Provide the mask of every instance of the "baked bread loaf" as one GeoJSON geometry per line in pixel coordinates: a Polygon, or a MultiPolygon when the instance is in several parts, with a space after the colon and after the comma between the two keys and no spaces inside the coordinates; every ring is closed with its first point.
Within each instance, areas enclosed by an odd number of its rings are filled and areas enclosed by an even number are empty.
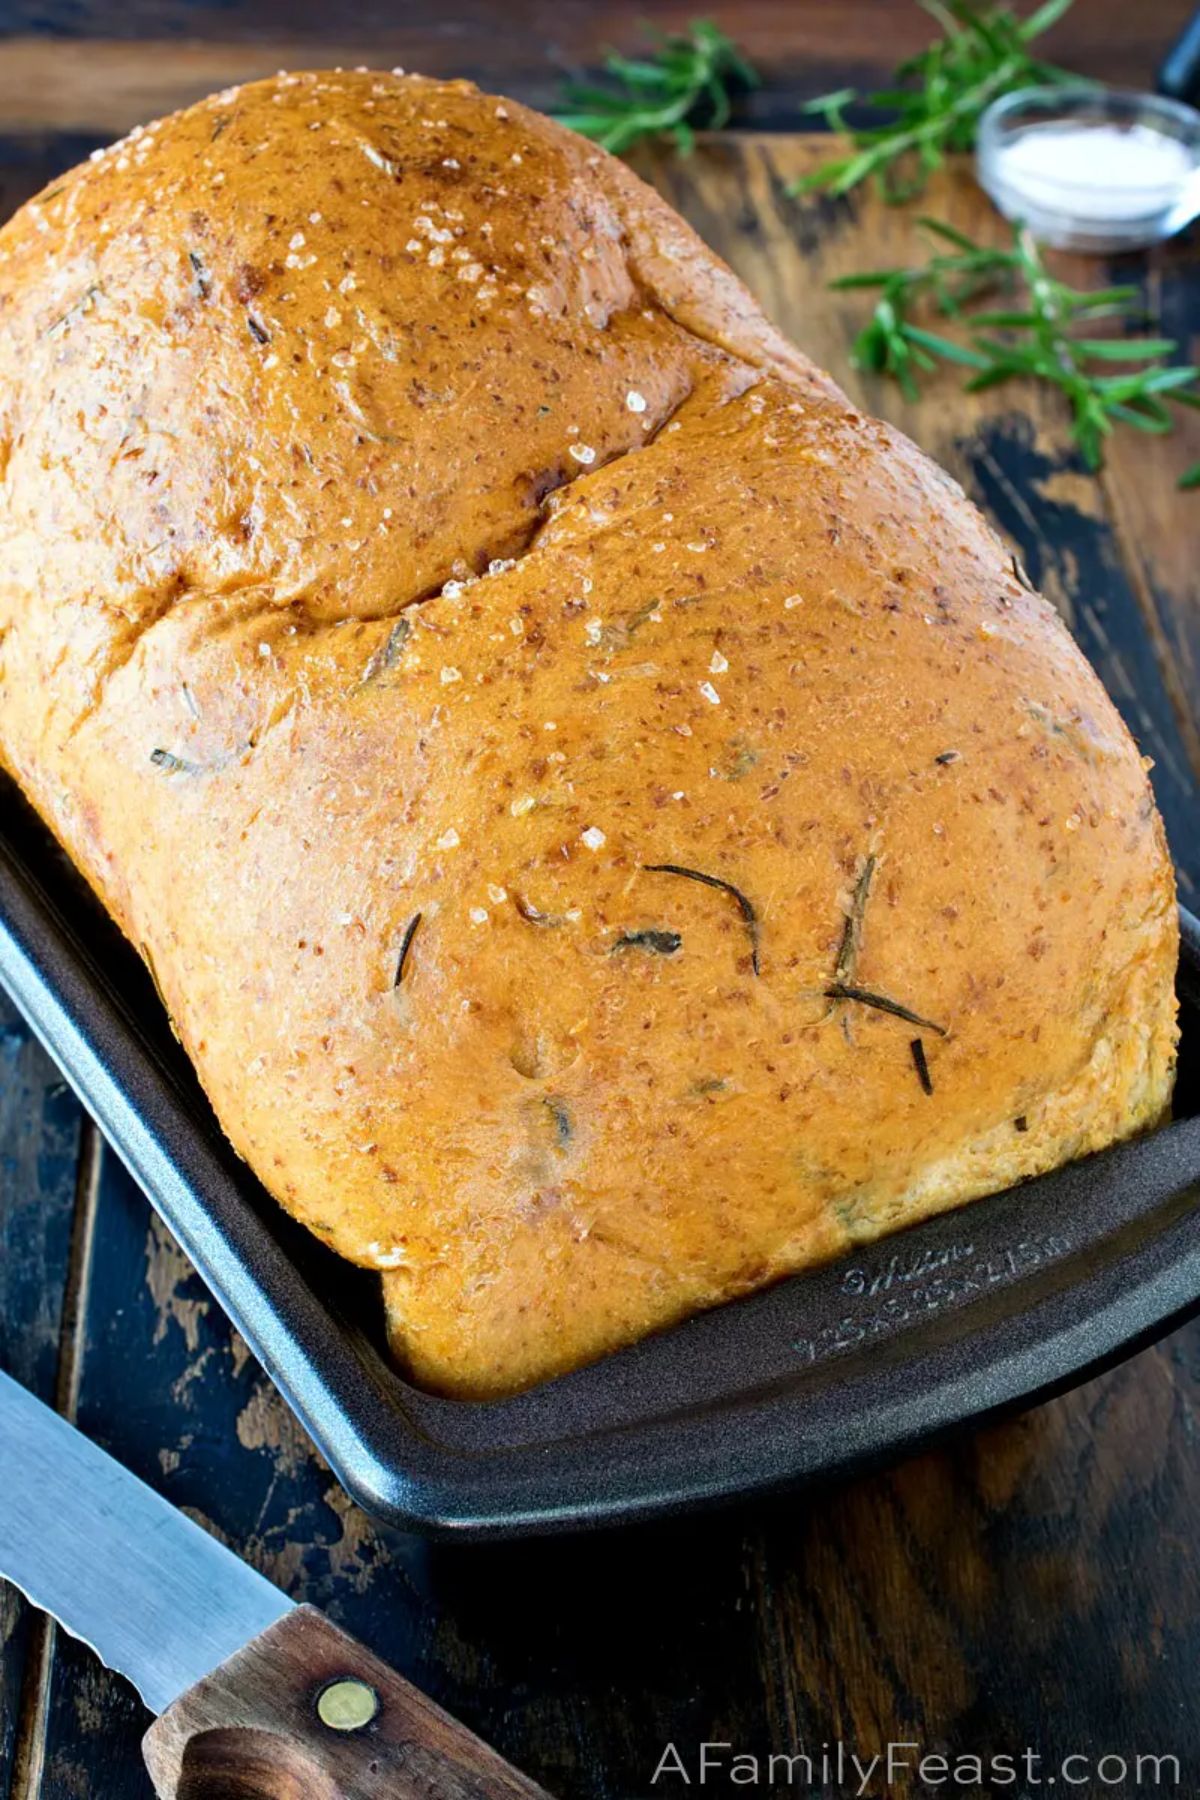
{"type": "Polygon", "coordinates": [[[1142,759],[1080,650],[960,489],[898,433],[864,416],[770,327],[730,273],[627,168],[544,119],[460,83],[343,72],[284,76],[216,96],[109,149],[24,208],[0,236],[0,755],[146,960],[227,1133],[278,1200],[345,1257],[382,1271],[394,1348],[418,1381],[462,1397],[507,1393],[883,1233],[1154,1125],[1172,1090],[1177,932],[1171,871],[1142,759]]]}

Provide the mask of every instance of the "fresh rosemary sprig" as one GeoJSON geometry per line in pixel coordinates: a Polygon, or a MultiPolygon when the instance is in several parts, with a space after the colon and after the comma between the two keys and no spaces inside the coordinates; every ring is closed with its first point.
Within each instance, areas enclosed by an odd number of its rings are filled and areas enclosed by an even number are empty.
{"type": "Polygon", "coordinates": [[[921,328],[910,320],[909,311],[918,300],[931,296],[942,316],[960,318],[965,304],[1000,285],[1011,285],[1015,260],[1013,251],[978,246],[952,228],[932,219],[921,219],[922,226],[954,249],[934,253],[925,263],[911,267],[858,273],[839,278],[830,284],[835,290],[876,289],[880,291],[869,324],[858,334],[851,351],[855,367],[895,378],[907,398],[916,399],[918,392],[916,371],[930,371],[936,366],[935,355],[978,367],[975,350],[921,328]]]}
{"type": "MultiPolygon", "coordinates": [[[[1081,293],[1051,276],[1037,245],[1025,227],[1015,227],[1011,248],[986,249],[941,222],[924,218],[920,223],[944,245],[922,265],[846,276],[830,284],[837,289],[869,288],[879,290],[872,316],[851,349],[855,367],[893,376],[909,399],[917,396],[919,374],[934,369],[939,359],[971,369],[967,390],[975,393],[1021,377],[1057,388],[1069,405],[1072,434],[1086,466],[1094,471],[1102,467],[1104,441],[1119,423],[1152,435],[1171,431],[1174,421],[1166,400],[1200,408],[1200,370],[1168,362],[1178,345],[1167,338],[1084,335],[1102,318],[1127,323],[1140,315],[1138,289],[1124,286],[1081,293]],[[914,324],[910,311],[922,301],[956,325],[960,335],[952,338],[914,324]],[[1000,290],[1006,305],[981,311],[974,303],[1000,290]]],[[[1200,467],[1184,476],[1184,485],[1200,485],[1200,467]]]]}
{"type": "Polygon", "coordinates": [[[1077,82],[1079,78],[1034,57],[1029,45],[1066,13],[1073,0],[1047,0],[1023,21],[1004,6],[980,10],[963,0],[918,0],[942,27],[945,35],[895,70],[895,86],[861,98],[854,89],[843,89],[810,102],[805,111],[820,114],[831,128],[852,138],[851,153],[831,160],[792,185],[795,194],[821,188],[840,195],[872,177],[886,200],[894,202],[914,197],[947,152],[971,149],[981,114],[1000,95],[1030,86],[1077,82]],[[846,124],[846,109],[855,102],[892,115],[886,123],[856,129],[846,124]],[[912,172],[898,180],[898,166],[912,172]]]}
{"type": "Polygon", "coordinates": [[[684,33],[669,35],[648,31],[657,49],[644,59],[631,59],[610,51],[603,64],[610,86],[568,82],[564,89],[564,109],[556,114],[558,121],[620,156],[644,136],[669,136],[683,154],[692,150],[696,125],[719,130],[729,122],[733,89],[757,86],[759,77],[728,37],[708,20],[692,20],[684,33]]]}

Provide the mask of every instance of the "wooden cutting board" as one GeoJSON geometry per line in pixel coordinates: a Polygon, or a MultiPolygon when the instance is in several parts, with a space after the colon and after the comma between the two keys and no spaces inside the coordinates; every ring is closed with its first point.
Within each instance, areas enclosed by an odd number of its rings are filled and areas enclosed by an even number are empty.
{"type": "MultiPolygon", "coordinates": [[[[601,1537],[490,1550],[434,1549],[376,1528],[343,1496],[301,1429],[0,996],[0,1360],[299,1598],[322,1605],[565,1800],[685,1789],[650,1780],[667,1743],[678,1743],[692,1768],[704,1737],[761,1754],[843,1742],[870,1754],[890,1739],[958,1753],[1036,1746],[1045,1757],[1142,1749],[1200,1758],[1194,1687],[1200,1616],[1193,1502],[1200,1475],[1195,1327],[1047,1408],[827,1497],[601,1537]]],[[[1176,472],[1200,456],[1200,418],[1189,416],[1177,440],[1118,439],[1102,480],[1081,473],[1055,400],[1016,386],[971,401],[952,370],[936,376],[917,407],[850,370],[849,347],[871,304],[868,295],[830,293],[833,275],[914,258],[917,209],[788,196],[787,184],[830,150],[828,138],[728,136],[703,144],[691,158],[651,155],[640,166],[758,293],[776,320],[865,404],[896,422],[951,468],[989,512],[1075,630],[1156,766],[1155,778],[1187,899],[1200,891],[1197,816],[1200,496],[1175,493],[1176,472]]],[[[14,1800],[148,1800],[137,1742],[147,1720],[130,1689],[0,1588],[0,1793],[14,1800]]],[[[0,206],[9,209],[92,147],[91,121],[70,114],[0,143],[0,206]]],[[[1186,341],[1200,323],[1200,272],[1186,245],[1121,269],[1143,285],[1157,325],[1186,341]]],[[[981,238],[1004,230],[965,172],[935,181],[922,206],[981,238]]],[[[135,118],[124,91],[111,98],[110,134],[135,118]]],[[[169,90],[137,93],[137,111],[161,109],[169,90]]],[[[1112,272],[1087,264],[1073,278],[1106,283],[1112,272]]]]}

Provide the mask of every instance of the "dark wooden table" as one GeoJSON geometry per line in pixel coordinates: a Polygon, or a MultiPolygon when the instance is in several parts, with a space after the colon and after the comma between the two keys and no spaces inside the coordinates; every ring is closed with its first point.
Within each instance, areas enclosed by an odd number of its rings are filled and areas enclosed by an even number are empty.
{"type": "MultiPolygon", "coordinates": [[[[1060,1792],[1126,1794],[1138,1788],[1093,1773],[1103,1754],[1177,1756],[1180,1795],[1200,1794],[1200,1577],[1195,1520],[1200,1488],[1200,1324],[1060,1400],[838,1492],[586,1539],[483,1548],[439,1547],[375,1528],[345,1495],[7,1002],[0,998],[0,1362],[287,1589],[326,1608],[554,1792],[583,1799],[688,1791],[678,1772],[652,1777],[672,1743],[696,1786],[701,1742],[730,1744],[705,1787],[733,1794],[732,1752],[762,1758],[756,1791],[768,1791],[767,1754],[807,1752],[819,1777],[790,1791],[854,1795],[859,1778],[821,1779],[824,1745],[869,1758],[900,1742],[961,1756],[1012,1756],[1021,1780],[928,1789],[875,1775],[862,1792],[1038,1795],[1056,1770],[1060,1792]]],[[[822,152],[811,139],[743,133],[707,143],[693,159],[649,158],[643,165],[801,343],[951,466],[1014,541],[1035,578],[1062,608],[1149,753],[1186,900],[1200,891],[1198,496],[1178,496],[1173,479],[1200,451],[1200,435],[1118,442],[1101,481],[1080,472],[1055,406],[1023,390],[968,403],[948,377],[915,409],[849,374],[846,350],[865,303],[826,291],[829,276],[908,254],[913,219],[869,203],[794,202],[784,184],[822,152]]],[[[435,23],[393,18],[383,0],[367,0],[340,39],[313,0],[247,7],[134,0],[122,10],[75,0],[18,0],[3,13],[12,37],[0,54],[0,198],[6,210],[98,139],[219,82],[289,62],[376,61],[471,72],[534,100],[550,98],[552,65],[585,59],[606,39],[629,41],[635,7],[448,0],[435,23]]],[[[146,1800],[138,1741],[147,1719],[131,1690],[0,1586],[0,1800],[146,1800]]],[[[793,123],[796,98],[849,76],[868,80],[921,33],[907,5],[749,2],[715,9],[771,73],[756,118],[793,123]]],[[[1090,72],[1142,81],[1187,8],[1081,0],[1054,49],[1090,72]]],[[[1200,323],[1200,277],[1187,244],[1129,267],[1165,328],[1186,341],[1200,323]]],[[[927,205],[974,229],[995,229],[966,174],[939,183],[927,205]]]]}
{"type": "MultiPolygon", "coordinates": [[[[50,132],[115,132],[229,82],[276,68],[398,64],[428,75],[468,76],[545,109],[554,103],[562,72],[586,70],[608,47],[635,48],[641,20],[676,30],[698,12],[712,18],[738,41],[760,69],[764,82],[739,115],[747,125],[794,129],[802,101],[845,84],[881,86],[895,63],[923,47],[932,33],[929,19],[912,0],[628,0],[438,0],[438,5],[404,6],[393,0],[358,0],[354,7],[332,7],[322,0],[6,0],[0,8],[0,130],[32,135],[50,132]]],[[[1044,40],[1048,53],[1078,72],[1116,84],[1147,85],[1161,56],[1192,10],[1190,0],[1077,0],[1074,9],[1044,40]]],[[[1017,0],[1019,10],[1032,11],[1032,0],[1017,0]]]]}

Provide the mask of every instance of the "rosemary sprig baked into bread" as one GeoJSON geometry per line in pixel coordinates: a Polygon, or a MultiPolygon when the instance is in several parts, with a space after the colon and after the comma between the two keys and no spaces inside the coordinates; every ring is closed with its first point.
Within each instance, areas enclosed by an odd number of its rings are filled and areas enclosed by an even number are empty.
{"type": "Polygon", "coordinates": [[[219,95],[117,144],[23,209],[0,235],[0,755],[145,957],[229,1137],[279,1200],[343,1255],[381,1271],[395,1350],[418,1380],[459,1396],[508,1393],[843,1249],[1154,1125],[1170,1102],[1177,933],[1171,870],[1141,757],[1079,649],[957,486],[896,432],[855,412],[833,383],[774,332],[730,273],[626,167],[547,120],[460,83],[337,72],[283,77],[219,95]]]}

